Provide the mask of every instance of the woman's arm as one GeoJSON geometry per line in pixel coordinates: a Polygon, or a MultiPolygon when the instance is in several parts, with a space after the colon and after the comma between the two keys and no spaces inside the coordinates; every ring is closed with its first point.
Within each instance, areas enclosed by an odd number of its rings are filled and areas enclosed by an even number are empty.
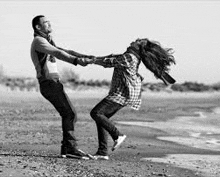
{"type": "Polygon", "coordinates": [[[94,64],[100,65],[107,68],[108,67],[130,67],[130,62],[132,62],[132,59],[131,59],[127,57],[123,54],[119,55],[110,54],[110,55],[100,57],[96,57],[94,61],[94,64]]]}

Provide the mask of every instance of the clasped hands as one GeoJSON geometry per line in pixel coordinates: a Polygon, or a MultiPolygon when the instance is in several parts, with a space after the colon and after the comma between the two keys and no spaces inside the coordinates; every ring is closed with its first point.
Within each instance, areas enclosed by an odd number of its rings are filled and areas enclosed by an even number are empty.
{"type": "Polygon", "coordinates": [[[92,64],[97,63],[95,64],[99,63],[99,61],[109,57],[113,57],[117,55],[111,54],[109,55],[100,57],[96,57],[91,55],[90,56],[82,57],[78,58],[78,62],[77,63],[82,66],[87,66],[88,64],[92,64]]]}
{"type": "Polygon", "coordinates": [[[78,58],[77,63],[78,64],[82,66],[87,66],[89,64],[94,64],[96,60],[96,57],[94,56],[89,56],[85,57],[82,57],[78,58]]]}

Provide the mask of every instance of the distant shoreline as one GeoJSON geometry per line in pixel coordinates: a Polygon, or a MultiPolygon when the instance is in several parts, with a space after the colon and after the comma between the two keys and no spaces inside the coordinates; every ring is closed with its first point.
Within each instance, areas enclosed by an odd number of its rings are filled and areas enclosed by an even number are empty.
{"type": "MultiPolygon", "coordinates": [[[[152,91],[143,91],[142,94],[142,98],[148,97],[153,98],[199,98],[216,97],[220,97],[220,92],[216,91],[210,92],[211,91],[203,92],[185,92],[165,91],[160,91],[156,92],[152,91]]],[[[105,97],[108,93],[109,89],[103,88],[96,88],[88,89],[74,90],[66,88],[65,90],[71,97],[72,93],[74,97],[85,97],[92,98],[97,97],[97,98],[101,97],[105,97]]],[[[41,92],[34,90],[35,91],[31,91],[23,90],[24,91],[16,90],[11,90],[5,86],[0,85],[0,93],[1,97],[13,96],[18,97],[29,96],[33,97],[41,94],[39,93],[41,92]]]]}

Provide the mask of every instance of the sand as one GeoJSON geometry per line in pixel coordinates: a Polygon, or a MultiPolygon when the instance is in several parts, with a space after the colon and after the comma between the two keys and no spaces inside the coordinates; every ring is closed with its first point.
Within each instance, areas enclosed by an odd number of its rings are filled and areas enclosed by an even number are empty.
{"type": "MultiPolygon", "coordinates": [[[[0,176],[7,177],[63,176],[101,176],[105,177],[114,176],[126,176],[143,177],[147,176],[156,177],[160,176],[181,177],[220,177],[220,127],[220,100],[220,95],[218,92],[214,93],[174,93],[166,92],[160,93],[144,92],[142,108],[138,112],[125,108],[115,115],[113,119],[120,130],[125,133],[128,137],[122,146],[115,152],[109,151],[110,161],[95,161],[93,160],[85,161],[73,159],[63,159],[59,158],[61,135],[61,122],[59,116],[52,106],[37,92],[12,91],[0,86],[0,104],[1,108],[0,113],[1,120],[0,125],[0,176]]],[[[79,139],[78,143],[80,148],[90,153],[94,153],[97,148],[97,136],[95,124],[90,118],[89,113],[93,106],[99,102],[109,91],[105,89],[97,89],[95,90],[67,91],[78,112],[79,119],[76,126],[76,134],[79,139]]],[[[109,147],[114,143],[109,138],[109,147]]]]}

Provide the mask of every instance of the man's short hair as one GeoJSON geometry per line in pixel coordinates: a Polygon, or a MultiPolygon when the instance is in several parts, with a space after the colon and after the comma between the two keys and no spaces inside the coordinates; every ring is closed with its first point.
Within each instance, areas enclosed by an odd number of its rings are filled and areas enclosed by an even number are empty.
{"type": "Polygon", "coordinates": [[[44,15],[37,15],[39,16],[35,16],[32,21],[32,27],[35,31],[36,29],[36,24],[37,26],[40,22],[40,18],[45,17],[44,15]]]}

